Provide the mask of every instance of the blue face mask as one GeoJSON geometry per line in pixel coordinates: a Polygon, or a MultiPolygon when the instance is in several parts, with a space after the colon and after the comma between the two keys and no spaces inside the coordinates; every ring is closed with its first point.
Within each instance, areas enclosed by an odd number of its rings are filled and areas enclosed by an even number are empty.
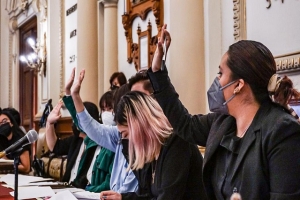
{"type": "Polygon", "coordinates": [[[236,80],[229,83],[222,87],[221,86],[219,82],[218,78],[217,76],[211,86],[207,92],[209,107],[210,111],[224,114],[228,114],[228,110],[227,103],[232,100],[235,96],[235,94],[233,94],[226,102],[225,100],[223,92],[223,90],[236,82],[236,80]]]}

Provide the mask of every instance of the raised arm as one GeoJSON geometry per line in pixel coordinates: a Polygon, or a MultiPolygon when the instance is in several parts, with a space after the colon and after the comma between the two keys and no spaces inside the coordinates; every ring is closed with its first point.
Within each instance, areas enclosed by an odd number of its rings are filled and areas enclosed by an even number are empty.
{"type": "Polygon", "coordinates": [[[59,102],[53,109],[50,113],[47,119],[46,128],[46,140],[48,147],[50,151],[53,151],[55,145],[57,140],[57,137],[55,131],[54,125],[56,122],[61,116],[60,111],[62,104],[62,102],[59,102]]]}
{"type": "Polygon", "coordinates": [[[165,53],[167,54],[169,47],[171,43],[171,37],[168,31],[166,30],[167,26],[166,24],[162,27],[161,31],[161,35],[158,40],[157,47],[153,58],[152,67],[152,71],[155,72],[160,70],[161,68],[162,61],[164,54],[164,48],[163,46],[165,45],[166,49],[165,48],[166,52],[165,53]],[[165,42],[166,44],[164,44],[165,42]]]}
{"type": "Polygon", "coordinates": [[[62,99],[72,118],[73,122],[76,126],[78,129],[79,127],[80,132],[84,132],[84,131],[80,129],[76,115],[76,111],[75,107],[74,102],[71,95],[71,88],[74,82],[75,72],[75,68],[73,68],[72,72],[65,86],[65,95],[62,99]]]}
{"type": "Polygon", "coordinates": [[[167,69],[162,62],[162,59],[164,54],[163,49],[163,45],[166,41],[166,52],[171,44],[171,38],[170,34],[166,29],[166,25],[162,27],[161,36],[158,42],[157,48],[153,59],[152,66],[148,71],[149,77],[154,90],[155,97],[160,105],[169,121],[177,134],[185,140],[189,142],[197,144],[205,147],[211,124],[215,115],[204,116],[198,115],[190,115],[187,110],[184,106],[179,99],[179,96],[171,82],[168,73],[167,69]]]}
{"type": "Polygon", "coordinates": [[[73,82],[72,79],[71,77],[68,82],[72,82],[74,83],[73,84],[71,88],[71,94],[75,107],[77,115],[76,117],[77,119],[79,128],[82,130],[87,134],[89,138],[96,142],[97,144],[114,152],[116,151],[116,146],[117,146],[120,139],[120,136],[118,132],[117,127],[113,126],[108,126],[101,124],[91,117],[85,108],[79,93],[82,82],[84,78],[85,72],[85,70],[82,70],[79,75],[78,78],[73,82]]]}
{"type": "MultiPolygon", "coordinates": [[[[85,75],[85,70],[83,69],[80,73],[77,79],[73,84],[71,88],[71,93],[74,103],[77,114],[78,113],[82,112],[84,109],[84,105],[79,93],[80,93],[80,91],[81,85],[85,75]]],[[[74,73],[74,68],[73,71],[74,73]]]]}

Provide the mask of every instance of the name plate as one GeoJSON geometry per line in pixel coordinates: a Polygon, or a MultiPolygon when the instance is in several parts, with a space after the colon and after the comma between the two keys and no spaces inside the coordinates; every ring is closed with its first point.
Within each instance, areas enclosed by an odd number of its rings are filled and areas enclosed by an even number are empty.
{"type": "Polygon", "coordinates": [[[66,11],[66,16],[70,15],[72,13],[77,10],[77,4],[74,5],[66,11]]]}
{"type": "Polygon", "coordinates": [[[70,33],[70,38],[71,38],[77,35],[77,30],[76,29],[74,30],[70,33]]]}

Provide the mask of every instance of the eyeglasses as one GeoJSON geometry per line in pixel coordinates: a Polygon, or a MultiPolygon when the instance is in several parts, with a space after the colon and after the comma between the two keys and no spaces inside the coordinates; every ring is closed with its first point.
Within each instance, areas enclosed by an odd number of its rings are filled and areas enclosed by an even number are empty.
{"type": "Polygon", "coordinates": [[[0,123],[0,126],[7,123],[11,123],[10,122],[8,118],[4,118],[0,123]]]}

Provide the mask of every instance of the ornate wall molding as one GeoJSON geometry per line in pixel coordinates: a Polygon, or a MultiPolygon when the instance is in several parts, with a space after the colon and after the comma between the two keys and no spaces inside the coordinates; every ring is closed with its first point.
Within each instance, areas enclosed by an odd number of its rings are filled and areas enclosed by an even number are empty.
{"type": "Polygon", "coordinates": [[[278,73],[280,74],[285,73],[290,73],[299,72],[300,70],[300,51],[298,52],[296,52],[282,55],[278,56],[275,57],[276,65],[277,74],[278,73]]]}
{"type": "Polygon", "coordinates": [[[233,19],[234,19],[234,23],[233,28],[234,26],[234,31],[233,36],[234,34],[234,40],[237,41],[242,40],[247,38],[246,31],[246,0],[233,0],[233,10],[234,14],[233,19]]]}
{"type": "Polygon", "coordinates": [[[9,35],[9,55],[12,55],[9,58],[9,75],[8,80],[9,78],[8,84],[9,82],[8,91],[8,106],[11,107],[12,105],[12,82],[13,84],[12,76],[13,60],[12,46],[13,44],[13,35],[11,32],[9,35]]]}
{"type": "MultiPolygon", "coordinates": [[[[6,0],[6,5],[5,9],[7,12],[9,17],[9,21],[8,26],[10,31],[9,36],[9,80],[8,93],[9,91],[8,99],[8,103],[10,107],[12,104],[12,89],[13,91],[12,85],[13,81],[12,78],[14,75],[14,68],[18,66],[17,62],[18,54],[19,44],[13,41],[18,41],[16,32],[17,32],[20,25],[28,20],[31,16],[36,15],[38,19],[39,19],[41,23],[46,22],[47,18],[47,0],[6,0]]],[[[38,30],[42,31],[43,33],[40,33],[40,35],[44,35],[44,30],[43,29],[43,25],[38,25],[41,27],[38,30]]]]}
{"type": "Polygon", "coordinates": [[[99,2],[103,4],[105,8],[113,7],[117,7],[118,5],[118,0],[99,0],[99,2]]]}
{"type": "Polygon", "coordinates": [[[33,1],[29,2],[28,0],[6,0],[6,6],[5,10],[8,12],[9,16],[18,16],[23,13],[26,13],[29,6],[29,4],[33,1]]]}
{"type": "MultiPolygon", "coordinates": [[[[156,35],[160,35],[161,27],[163,26],[164,16],[164,7],[163,9],[164,1],[162,0],[142,0],[136,1],[126,0],[125,2],[124,13],[122,16],[122,21],[123,27],[125,31],[125,35],[127,43],[127,60],[128,64],[133,62],[133,57],[136,50],[132,47],[136,46],[136,43],[133,42],[132,31],[133,33],[132,26],[134,19],[139,17],[142,21],[145,21],[148,13],[152,11],[155,18],[156,28],[157,26],[158,34],[156,35]]],[[[151,56],[149,51],[150,49],[150,38],[148,41],[148,57],[151,56]]],[[[142,48],[138,46],[138,50],[142,48]]]]}
{"type": "Polygon", "coordinates": [[[64,87],[65,83],[64,78],[65,73],[64,58],[64,40],[65,30],[64,32],[65,22],[64,18],[65,12],[65,6],[64,1],[66,0],[61,0],[60,3],[60,13],[59,30],[59,38],[60,54],[59,58],[60,62],[60,97],[61,99],[64,95],[64,87]]]}

